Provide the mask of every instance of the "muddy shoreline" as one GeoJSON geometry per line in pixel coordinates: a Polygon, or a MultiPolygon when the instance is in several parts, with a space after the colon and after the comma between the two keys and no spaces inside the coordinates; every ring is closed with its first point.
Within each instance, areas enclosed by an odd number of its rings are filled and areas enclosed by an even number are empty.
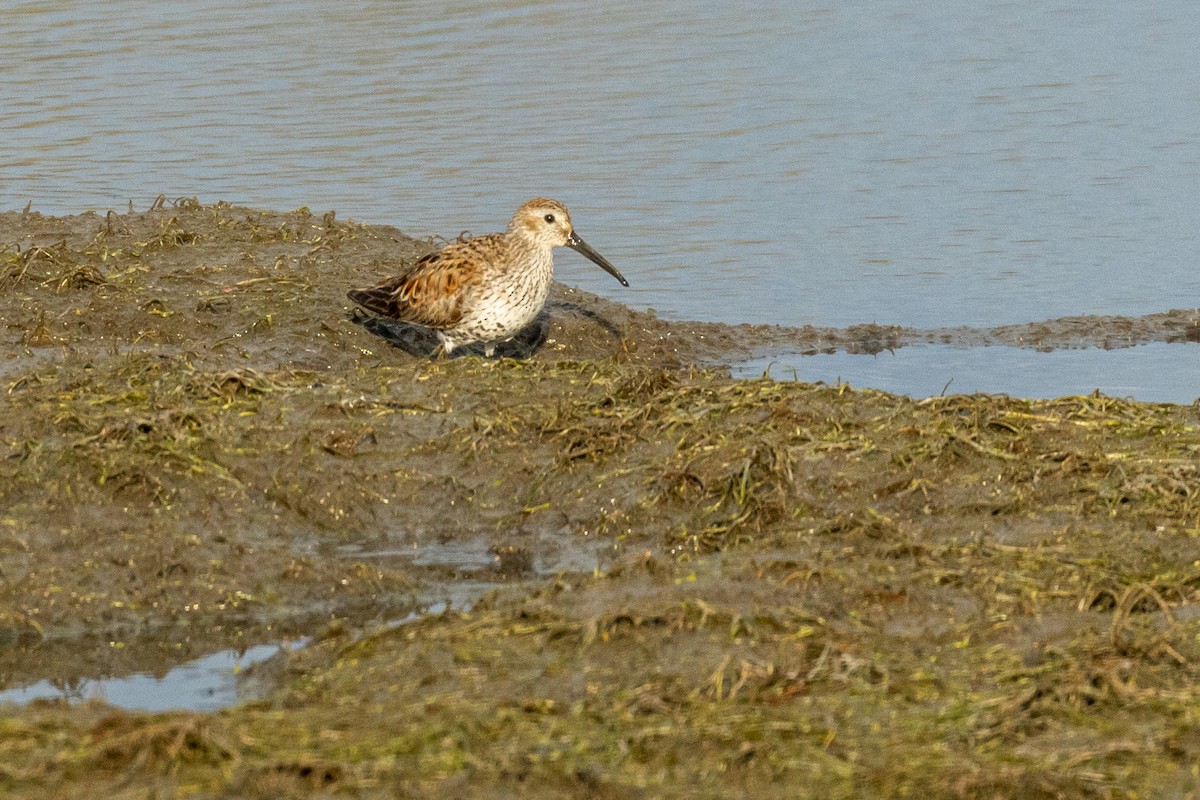
{"type": "Polygon", "coordinates": [[[198,654],[304,634],[316,641],[275,670],[261,699],[214,714],[140,714],[49,701],[0,709],[0,789],[15,797],[71,796],[87,785],[114,797],[667,796],[811,796],[1100,797],[1194,793],[1200,668],[1197,472],[1200,410],[1091,396],[1042,401],[982,396],[917,400],[823,385],[732,380],[721,366],[780,353],[874,352],[908,346],[1118,347],[1200,339],[1195,310],[1135,318],[1081,317],[990,329],[916,330],[867,324],[843,330],[673,322],[559,285],[543,318],[493,359],[429,360],[429,335],[355,314],[344,291],[394,272],[436,243],[302,209],[283,213],[180,200],[140,213],[47,217],[31,212],[0,213],[0,687],[165,669],[198,654]],[[468,611],[453,608],[398,628],[387,624],[466,584],[499,586],[468,611]]]}

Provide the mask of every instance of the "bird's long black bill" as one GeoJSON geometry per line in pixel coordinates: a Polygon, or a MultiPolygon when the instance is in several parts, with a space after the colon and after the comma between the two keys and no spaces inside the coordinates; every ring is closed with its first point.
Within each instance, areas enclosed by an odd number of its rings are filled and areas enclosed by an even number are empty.
{"type": "Polygon", "coordinates": [[[589,245],[580,238],[572,231],[568,238],[567,246],[584,255],[618,280],[623,286],[628,287],[629,283],[616,268],[589,245]]]}

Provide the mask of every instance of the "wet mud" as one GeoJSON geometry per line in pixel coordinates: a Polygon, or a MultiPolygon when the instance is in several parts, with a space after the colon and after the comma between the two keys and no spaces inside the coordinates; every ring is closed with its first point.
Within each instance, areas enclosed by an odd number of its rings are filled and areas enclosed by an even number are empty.
{"type": "Polygon", "coordinates": [[[1068,797],[1197,796],[1200,688],[1198,409],[1089,396],[1037,401],[979,395],[916,400],[843,387],[731,379],[722,365],[781,352],[873,352],[916,344],[1111,347],[1199,338],[1193,310],[1137,318],[1083,317],[1001,328],[923,331],[866,324],[843,330],[671,322],[559,285],[543,317],[496,355],[434,359],[431,334],[355,313],[344,292],[399,270],[438,243],[304,209],[282,214],[183,199],[142,212],[51,218],[32,212],[0,213],[0,687],[165,669],[203,653],[307,634],[314,643],[259,672],[260,698],[214,714],[124,712],[103,704],[44,701],[0,709],[0,793],[16,797],[324,797],[796,797],[1068,797]],[[393,623],[449,594],[459,600],[400,626],[393,623]],[[488,589],[468,610],[460,599],[488,589]]]}

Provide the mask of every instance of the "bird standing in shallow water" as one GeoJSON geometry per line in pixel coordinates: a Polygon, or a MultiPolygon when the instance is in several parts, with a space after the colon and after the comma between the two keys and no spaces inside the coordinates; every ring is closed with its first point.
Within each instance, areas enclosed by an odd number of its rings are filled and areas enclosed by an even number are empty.
{"type": "Polygon", "coordinates": [[[615,267],[575,234],[567,208],[553,199],[537,198],[524,203],[516,212],[504,233],[494,233],[457,242],[419,259],[409,271],[370,288],[348,291],[348,297],[363,308],[393,319],[430,328],[436,332],[447,355],[459,346],[481,341],[486,343],[486,356],[492,356],[497,342],[507,341],[536,318],[545,304],[553,279],[552,248],[565,245],[580,252],[628,287],[628,282],[615,267]]]}

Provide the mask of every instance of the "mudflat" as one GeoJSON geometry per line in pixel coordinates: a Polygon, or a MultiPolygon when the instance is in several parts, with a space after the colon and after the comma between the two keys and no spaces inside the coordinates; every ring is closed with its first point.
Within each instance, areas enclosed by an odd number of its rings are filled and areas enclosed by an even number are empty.
{"type": "Polygon", "coordinates": [[[871,351],[917,343],[1106,346],[1198,338],[1192,311],[1138,318],[1082,317],[1006,328],[925,331],[870,325],[841,330],[669,322],[560,285],[535,326],[488,358],[431,359],[432,335],[354,313],[344,292],[396,272],[438,243],[304,209],[282,214],[184,199],[135,213],[46,217],[30,211],[0,213],[0,687],[166,668],[198,654],[304,634],[314,641],[263,671],[258,697],[217,713],[146,714],[56,700],[0,708],[0,794],[13,797],[743,797],[1196,797],[1200,791],[1200,560],[1200,410],[1090,396],[1041,401],[979,395],[913,399],[843,387],[732,378],[720,365],[775,352],[871,351]],[[498,585],[472,604],[394,624],[448,588],[498,585]]]}

